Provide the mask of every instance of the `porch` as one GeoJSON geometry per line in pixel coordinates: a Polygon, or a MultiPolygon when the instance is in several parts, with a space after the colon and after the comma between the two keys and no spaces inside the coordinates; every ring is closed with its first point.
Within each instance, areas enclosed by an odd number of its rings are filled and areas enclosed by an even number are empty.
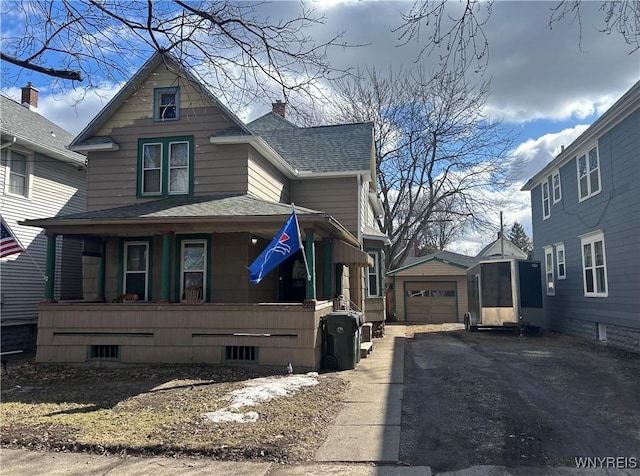
{"type": "Polygon", "coordinates": [[[322,317],[333,311],[333,301],[313,301],[299,304],[275,304],[271,303],[235,304],[204,303],[200,304],[165,304],[144,302],[111,304],[82,302],[64,303],[41,303],[40,310],[36,361],[44,362],[88,363],[98,365],[116,365],[126,363],[203,363],[211,364],[240,363],[285,368],[290,361],[297,372],[319,370],[322,358],[322,317]]]}

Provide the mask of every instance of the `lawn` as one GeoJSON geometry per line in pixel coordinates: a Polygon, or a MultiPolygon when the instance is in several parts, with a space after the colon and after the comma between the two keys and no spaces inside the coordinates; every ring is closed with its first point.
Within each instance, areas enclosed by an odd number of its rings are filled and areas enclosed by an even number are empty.
{"type": "Polygon", "coordinates": [[[318,383],[300,388],[288,394],[239,410],[257,412],[256,422],[214,422],[206,418],[207,413],[229,409],[231,393],[244,388],[254,378],[271,377],[268,382],[285,383],[284,369],[266,369],[254,367],[198,365],[150,365],[119,368],[78,367],[65,365],[35,364],[32,357],[27,356],[9,363],[9,374],[1,377],[0,430],[2,445],[54,451],[85,451],[116,454],[151,454],[197,456],[228,460],[258,459],[266,461],[293,462],[309,461],[326,436],[327,429],[339,410],[348,383],[332,374],[311,375],[318,383]]]}

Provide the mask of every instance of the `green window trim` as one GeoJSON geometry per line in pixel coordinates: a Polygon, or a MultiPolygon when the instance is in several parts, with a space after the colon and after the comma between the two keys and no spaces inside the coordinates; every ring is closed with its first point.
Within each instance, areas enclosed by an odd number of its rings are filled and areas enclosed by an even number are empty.
{"type": "Polygon", "coordinates": [[[118,247],[119,251],[118,260],[118,270],[117,293],[118,296],[124,293],[124,266],[125,244],[130,243],[146,243],[148,248],[148,267],[146,272],[147,276],[146,277],[147,281],[146,285],[147,293],[147,297],[146,301],[148,302],[153,300],[153,258],[154,254],[153,241],[153,237],[149,236],[143,237],[120,237],[118,247]]]}
{"type": "Polygon", "coordinates": [[[211,302],[211,294],[212,256],[212,236],[209,234],[200,233],[198,234],[175,234],[175,270],[174,275],[176,276],[174,286],[175,297],[174,302],[182,302],[181,287],[182,289],[182,246],[183,242],[194,241],[205,241],[206,257],[205,282],[203,288],[203,303],[211,302]]]}
{"type": "Polygon", "coordinates": [[[194,171],[194,136],[175,136],[173,137],[143,138],[138,140],[137,165],[137,198],[155,198],[172,196],[177,195],[193,195],[194,171]],[[182,190],[172,191],[170,178],[172,171],[187,168],[187,185],[186,190],[182,190]],[[187,164],[172,165],[170,159],[172,151],[178,146],[186,144],[188,148],[187,155],[187,164]],[[157,146],[159,148],[160,162],[156,167],[145,167],[145,153],[147,147],[157,146]],[[159,184],[156,191],[148,192],[144,192],[146,172],[157,171],[159,184]]]}

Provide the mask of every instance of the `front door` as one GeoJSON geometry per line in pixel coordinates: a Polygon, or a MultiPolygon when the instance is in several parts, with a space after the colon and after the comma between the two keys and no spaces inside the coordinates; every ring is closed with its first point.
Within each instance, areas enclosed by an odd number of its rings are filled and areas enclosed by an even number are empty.
{"type": "Polygon", "coordinates": [[[303,252],[300,250],[292,256],[279,265],[279,297],[281,302],[303,302],[306,297],[306,269],[304,261],[303,252]]]}

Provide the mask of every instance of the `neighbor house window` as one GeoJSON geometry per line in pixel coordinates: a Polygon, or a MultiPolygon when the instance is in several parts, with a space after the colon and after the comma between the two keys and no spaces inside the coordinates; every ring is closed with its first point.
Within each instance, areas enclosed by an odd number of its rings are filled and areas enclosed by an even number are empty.
{"type": "Polygon", "coordinates": [[[579,201],[586,199],[600,192],[600,180],[599,157],[597,145],[587,151],[585,154],[578,156],[577,161],[579,201]]]}
{"type": "Polygon", "coordinates": [[[150,265],[149,260],[149,241],[128,241],[123,243],[123,285],[122,290],[123,294],[137,294],[139,300],[143,301],[148,300],[149,278],[149,269],[150,265]]]}
{"type": "Polygon", "coordinates": [[[366,253],[373,259],[373,266],[368,266],[367,293],[367,297],[378,297],[381,295],[380,288],[380,253],[377,251],[370,251],[366,253]]]}
{"type": "Polygon", "coordinates": [[[548,180],[544,180],[546,181],[542,183],[542,199],[543,219],[549,218],[550,214],[550,206],[549,185],[548,180]]]}
{"type": "Polygon", "coordinates": [[[12,149],[7,150],[7,169],[5,187],[6,193],[25,197],[29,197],[31,176],[32,161],[29,155],[12,149]]]}
{"type": "Polygon", "coordinates": [[[560,174],[558,170],[552,174],[552,186],[553,202],[554,204],[561,201],[562,196],[561,189],[561,185],[560,174]]]}
{"type": "Polygon", "coordinates": [[[193,136],[176,137],[139,140],[139,175],[138,179],[139,185],[139,196],[163,196],[185,194],[191,194],[193,170],[193,136]]]}
{"type": "Polygon", "coordinates": [[[175,120],[179,119],[179,88],[175,87],[170,88],[159,88],[154,90],[154,120],[158,121],[175,120]]]}
{"type": "Polygon", "coordinates": [[[566,279],[566,267],[565,252],[565,248],[563,243],[559,243],[555,245],[556,253],[556,257],[557,275],[558,279],[566,279]]]}
{"type": "Polygon", "coordinates": [[[207,244],[205,240],[183,240],[181,243],[181,268],[180,272],[181,286],[181,295],[183,301],[192,301],[202,302],[204,298],[204,293],[206,277],[207,249],[207,244]]]}
{"type": "Polygon", "coordinates": [[[604,297],[608,296],[604,235],[600,230],[586,235],[581,236],[583,268],[584,295],[588,297],[604,297]]]}
{"type": "Polygon", "coordinates": [[[555,295],[554,276],[553,255],[553,251],[552,247],[544,247],[545,261],[545,269],[546,283],[547,295],[551,296],[555,295]]]}

